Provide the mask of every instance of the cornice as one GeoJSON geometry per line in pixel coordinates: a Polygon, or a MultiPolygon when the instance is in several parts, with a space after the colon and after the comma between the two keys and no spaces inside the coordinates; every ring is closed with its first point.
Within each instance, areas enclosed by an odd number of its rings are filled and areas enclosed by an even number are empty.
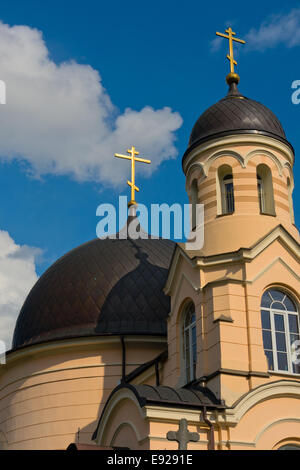
{"type": "MultiPolygon", "coordinates": [[[[174,281],[180,257],[183,257],[194,269],[197,268],[202,269],[227,265],[238,264],[243,264],[247,262],[251,262],[254,259],[276,240],[279,240],[289,251],[295,258],[298,262],[300,259],[300,247],[298,242],[293,237],[283,226],[279,225],[249,248],[241,248],[234,252],[230,252],[209,256],[197,256],[196,252],[191,259],[184,250],[183,247],[177,244],[176,251],[171,263],[167,280],[164,291],[167,295],[170,295],[174,281]]],[[[285,265],[286,263],[279,257],[272,261],[273,265],[278,260],[285,265]]],[[[204,286],[195,286],[191,283],[192,287],[198,291],[204,288],[204,286]]],[[[287,265],[285,266],[290,270],[292,269],[287,265]]],[[[239,282],[235,278],[234,282],[239,282]]],[[[298,280],[299,276],[295,273],[298,280]]],[[[220,281],[224,282],[223,277],[220,281]]],[[[247,282],[245,279],[243,282],[247,282]]],[[[252,282],[258,277],[256,277],[252,282]]]]}

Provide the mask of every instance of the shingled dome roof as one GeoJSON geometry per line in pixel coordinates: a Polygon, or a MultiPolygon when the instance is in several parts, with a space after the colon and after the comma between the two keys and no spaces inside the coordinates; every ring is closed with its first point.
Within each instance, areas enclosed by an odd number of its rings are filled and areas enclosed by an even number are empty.
{"type": "Polygon", "coordinates": [[[191,133],[189,143],[189,150],[200,143],[213,138],[236,134],[251,134],[255,133],[272,137],[284,142],[291,146],[287,141],[285,133],[280,122],[273,112],[261,103],[250,99],[244,96],[239,92],[235,83],[232,83],[227,96],[216,103],[206,110],[199,118],[195,124],[191,133]]]}
{"type": "Polygon", "coordinates": [[[173,241],[158,239],[133,240],[129,239],[103,240],[96,239],[73,250],[58,260],[42,275],[29,294],[21,310],[14,333],[13,344],[14,349],[30,344],[65,338],[100,335],[125,334],[166,335],[166,318],[170,310],[170,300],[163,292],[171,259],[175,245],[173,241]]]}

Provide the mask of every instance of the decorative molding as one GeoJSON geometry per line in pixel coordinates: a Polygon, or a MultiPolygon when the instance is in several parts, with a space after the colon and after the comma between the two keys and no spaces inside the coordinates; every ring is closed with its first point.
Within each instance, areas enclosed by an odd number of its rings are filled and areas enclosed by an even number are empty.
{"type": "MultiPolygon", "coordinates": [[[[256,242],[251,248],[241,248],[234,252],[230,252],[206,257],[197,255],[197,252],[193,252],[194,256],[193,258],[189,258],[183,247],[177,243],[176,251],[170,266],[169,272],[164,291],[168,295],[170,295],[177,272],[177,267],[181,256],[193,267],[203,268],[219,266],[229,264],[237,264],[251,261],[255,258],[276,240],[279,240],[295,258],[298,262],[300,258],[300,248],[298,243],[283,226],[279,225],[264,237],[256,242]]],[[[252,283],[270,267],[266,267],[251,281],[243,279],[236,279],[231,281],[241,283],[243,282],[252,283]]],[[[187,278],[187,281],[191,283],[192,287],[198,292],[206,288],[209,283],[201,286],[201,281],[197,287],[187,278]]],[[[278,260],[296,277],[297,281],[299,277],[279,256],[278,260]]],[[[212,283],[226,281],[226,279],[218,279],[212,283]]]]}
{"type": "Polygon", "coordinates": [[[182,272],[178,283],[178,287],[176,290],[176,294],[174,298],[174,304],[173,302],[174,307],[169,314],[170,318],[173,315],[174,309],[177,305],[178,297],[180,296],[181,292],[181,287],[184,280],[186,280],[196,293],[199,294],[201,291],[202,290],[200,286],[199,287],[194,284],[185,273],[182,272]]]}
{"type": "Polygon", "coordinates": [[[282,177],[283,166],[283,162],[273,153],[269,151],[264,149],[258,148],[247,153],[245,157],[245,165],[247,165],[250,160],[256,156],[265,156],[269,158],[274,162],[277,167],[280,177],[282,177]]]}
{"type": "Polygon", "coordinates": [[[294,187],[294,176],[292,166],[290,163],[291,162],[286,162],[284,163],[283,164],[283,169],[286,168],[288,168],[291,181],[291,186],[293,190],[294,187]]]}
{"type": "MultiPolygon", "coordinates": [[[[257,444],[262,435],[269,429],[281,423],[292,422],[300,423],[300,418],[291,417],[287,417],[275,421],[264,426],[264,427],[256,436],[254,440],[254,443],[257,444]]],[[[300,425],[299,428],[300,430],[300,425]]]]}
{"type": "Polygon", "coordinates": [[[222,313],[219,317],[213,320],[213,323],[225,322],[226,323],[232,323],[234,322],[232,318],[223,314],[222,313]]]}
{"type": "Polygon", "coordinates": [[[127,421],[120,424],[115,431],[110,444],[107,444],[111,447],[112,447],[119,431],[126,426],[130,426],[133,431],[135,435],[137,440],[139,443],[143,440],[140,436],[138,430],[134,424],[130,421],[127,421]]]}
{"type": "Polygon", "coordinates": [[[228,423],[237,424],[248,411],[256,405],[261,402],[282,396],[300,398],[300,382],[289,380],[281,380],[279,381],[265,384],[252,390],[241,398],[229,409],[225,409],[226,422],[228,423]]]}
{"type": "Polygon", "coordinates": [[[117,405],[122,401],[126,399],[132,401],[137,408],[142,419],[145,419],[145,414],[144,409],[142,409],[136,397],[131,390],[126,388],[122,388],[107,399],[106,405],[99,420],[99,422],[96,436],[95,436],[94,440],[98,445],[102,444],[103,435],[106,430],[106,426],[109,421],[111,415],[117,405]]]}
{"type": "MultiPolygon", "coordinates": [[[[261,151],[261,146],[264,145],[268,151],[280,151],[285,158],[286,158],[292,167],[294,163],[294,154],[291,148],[283,142],[271,137],[258,134],[240,134],[236,135],[232,135],[215,138],[198,145],[187,154],[186,154],[182,164],[185,175],[189,166],[196,158],[200,158],[207,152],[211,152],[208,158],[218,151],[221,152],[232,151],[232,146],[245,146],[246,149],[248,145],[259,146],[261,151]],[[221,148],[222,146],[222,150],[216,150],[221,148]]],[[[245,155],[241,157],[245,160],[245,155]]]]}
{"type": "Polygon", "coordinates": [[[246,281],[251,284],[252,284],[264,274],[268,271],[278,262],[284,266],[290,273],[293,277],[295,277],[297,281],[300,281],[300,276],[284,261],[281,257],[277,257],[279,258],[276,258],[268,265],[254,277],[251,281],[246,281]]]}
{"type": "Polygon", "coordinates": [[[219,158],[224,157],[231,157],[238,161],[240,164],[242,168],[246,168],[245,163],[243,156],[239,153],[232,150],[227,149],[225,150],[217,151],[211,155],[206,159],[204,164],[203,167],[205,175],[208,176],[209,170],[214,161],[219,158]]]}
{"type": "Polygon", "coordinates": [[[191,186],[190,176],[192,173],[192,172],[196,170],[200,171],[202,175],[200,179],[198,180],[198,184],[206,179],[207,175],[204,170],[204,167],[202,163],[200,162],[194,162],[189,168],[186,175],[186,191],[190,196],[190,184],[191,186]]]}
{"type": "Polygon", "coordinates": [[[250,248],[242,248],[235,252],[226,253],[219,255],[207,257],[198,257],[196,262],[198,266],[204,267],[207,266],[213,266],[243,261],[251,261],[256,257],[270,245],[278,239],[288,248],[298,261],[300,257],[300,249],[299,244],[280,224],[250,248]]]}
{"type": "MultiPolygon", "coordinates": [[[[174,408],[165,406],[145,405],[145,412],[146,418],[171,423],[169,422],[177,423],[183,418],[187,420],[191,424],[200,425],[208,429],[208,427],[202,418],[202,411],[189,408],[174,408]]],[[[211,411],[211,412],[207,410],[207,414],[210,421],[216,422],[215,411],[211,411]]]]}
{"type": "MultiPolygon", "coordinates": [[[[108,336],[86,337],[52,341],[25,346],[16,350],[11,350],[6,353],[6,365],[9,365],[17,360],[23,360],[33,355],[38,355],[42,353],[57,352],[61,350],[69,349],[73,351],[76,349],[82,349],[82,347],[90,347],[102,345],[120,344],[120,335],[111,335],[113,336],[108,336]]],[[[148,342],[164,342],[166,341],[165,337],[158,336],[128,335],[122,335],[126,338],[126,342],[137,342],[139,341],[143,343],[148,342]]],[[[5,367],[0,367],[0,375],[1,377],[1,372],[5,370],[5,367]]]]}
{"type": "Polygon", "coordinates": [[[165,286],[163,290],[166,295],[170,295],[170,289],[176,274],[177,274],[177,269],[176,269],[181,257],[191,265],[195,265],[194,264],[187,254],[177,242],[177,245],[172,259],[170,265],[166,282],[165,286]]]}

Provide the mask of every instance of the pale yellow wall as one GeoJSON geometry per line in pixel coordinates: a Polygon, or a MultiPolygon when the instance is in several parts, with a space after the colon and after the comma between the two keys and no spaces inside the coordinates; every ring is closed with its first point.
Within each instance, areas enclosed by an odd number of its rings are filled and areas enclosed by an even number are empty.
{"type": "Polygon", "coordinates": [[[256,387],[284,374],[272,374],[268,377],[267,363],[263,348],[261,328],[260,305],[264,290],[273,286],[285,289],[299,305],[300,280],[299,259],[299,235],[291,217],[287,179],[293,180],[293,155],[288,147],[273,139],[257,136],[234,136],[207,143],[192,151],[185,161],[184,168],[187,180],[187,191],[191,197],[191,185],[196,178],[198,185],[198,201],[204,204],[205,222],[204,249],[197,251],[185,251],[183,245],[175,254],[165,291],[171,296],[171,311],[168,323],[169,358],[163,370],[164,383],[174,386],[184,385],[184,363],[182,359],[182,315],[186,302],[192,301],[195,306],[197,325],[197,377],[209,376],[222,369],[226,372],[205,382],[220,397],[230,405],[239,397],[256,387]],[[232,169],[235,195],[235,211],[233,215],[218,215],[218,196],[217,177],[218,169],[223,165],[230,165],[232,169]],[[271,168],[276,216],[260,215],[257,185],[257,167],[261,163],[271,168]],[[282,225],[291,237],[278,227],[282,225]]]}
{"type": "Polygon", "coordinates": [[[289,148],[283,144],[273,139],[260,136],[242,136],[219,139],[194,149],[186,159],[184,169],[187,179],[186,185],[188,193],[191,199],[191,185],[194,180],[198,179],[198,202],[204,204],[205,224],[205,241],[201,254],[207,256],[228,252],[235,251],[242,247],[249,247],[281,223],[299,242],[299,232],[293,224],[290,206],[287,178],[293,181],[292,165],[293,161],[293,156],[289,148]],[[258,165],[263,163],[267,165],[272,173],[276,217],[260,214],[257,186],[256,169],[258,165]],[[223,165],[229,165],[232,169],[234,186],[235,206],[235,212],[231,215],[220,216],[220,196],[218,190],[217,177],[218,169],[223,165]],[[245,143],[252,139],[252,145],[245,143]]]}
{"type": "MultiPolygon", "coordinates": [[[[185,308],[192,301],[195,307],[197,334],[197,363],[196,378],[206,377],[206,385],[230,407],[226,411],[209,413],[209,418],[214,424],[214,434],[217,449],[275,449],[283,443],[300,442],[300,375],[269,372],[263,347],[260,309],[261,297],[266,289],[273,287],[285,290],[300,306],[299,233],[293,223],[291,200],[287,183],[289,178],[293,189],[293,156],[289,147],[273,139],[260,136],[244,136],[240,135],[208,142],[193,150],[186,158],[184,164],[187,191],[192,202],[192,186],[197,180],[198,202],[204,204],[204,248],[196,251],[185,251],[184,246],[178,247],[174,256],[165,290],[171,297],[171,310],[168,320],[168,359],[163,365],[160,376],[162,384],[177,387],[185,385],[185,367],[182,351],[182,321],[185,308]],[[271,169],[276,215],[260,215],[257,185],[257,167],[261,164],[267,165],[271,169]],[[221,200],[217,182],[218,169],[223,165],[230,165],[233,173],[235,204],[234,215],[220,215],[221,200]]],[[[140,430],[147,425],[149,441],[145,438],[144,445],[151,449],[177,449],[179,444],[166,440],[168,430],[177,430],[181,418],[187,419],[189,430],[200,433],[200,443],[189,443],[188,449],[207,449],[209,436],[201,411],[174,409],[164,407],[146,406],[141,410],[140,405],[128,396],[122,400],[122,410],[130,406],[130,415],[134,428],[140,430]]],[[[126,418],[126,413],[111,402],[110,417],[103,425],[107,436],[111,436],[126,418]]],[[[139,383],[154,383],[154,375],[152,370],[135,381],[139,383]]],[[[135,449],[141,444],[141,440],[130,439],[131,444],[135,449]]],[[[126,442],[123,433],[119,442],[126,442]]]]}
{"type": "MultiPolygon", "coordinates": [[[[294,381],[280,380],[255,389],[247,394],[230,409],[223,411],[208,411],[207,416],[214,426],[215,450],[274,450],[283,445],[289,443],[300,444],[300,384],[294,381]]],[[[164,450],[178,450],[178,443],[167,439],[167,432],[178,430],[180,419],[187,419],[188,431],[198,433],[200,438],[198,442],[188,442],[188,450],[208,450],[210,435],[208,426],[203,419],[203,414],[201,410],[150,405],[141,408],[132,391],[120,389],[109,403],[105,419],[101,422],[102,432],[98,432],[97,445],[114,445],[127,446],[134,450],[139,449],[164,450]],[[125,433],[126,429],[128,433],[127,438],[125,433]]]]}
{"type": "MultiPolygon", "coordinates": [[[[172,308],[168,324],[169,357],[163,371],[163,383],[173,386],[183,385],[184,364],[182,360],[181,341],[181,314],[184,309],[185,302],[193,301],[195,306],[197,325],[197,377],[208,376],[221,369],[236,371],[240,376],[222,374],[221,378],[214,378],[206,383],[218,397],[224,399],[230,405],[240,396],[255,387],[272,379],[278,373],[270,373],[270,378],[262,376],[268,373],[266,360],[263,348],[261,328],[260,303],[264,290],[272,286],[283,289],[292,296],[298,305],[300,301],[298,294],[300,292],[299,265],[293,254],[276,239],[252,259],[242,263],[230,264],[220,264],[207,268],[200,268],[185,260],[180,262],[186,275],[182,283],[178,272],[172,288],[172,308]],[[198,292],[191,281],[198,282],[198,292]],[[251,377],[244,377],[250,372],[255,374],[251,377]],[[229,318],[230,322],[224,321],[221,317],[229,318]]],[[[300,376],[295,378],[300,380],[300,376]]]]}
{"type": "MultiPolygon", "coordinates": [[[[80,427],[80,443],[91,443],[91,437],[97,425],[98,417],[110,393],[120,380],[122,360],[120,338],[97,338],[49,343],[41,346],[29,347],[8,355],[6,365],[0,367],[0,445],[12,449],[64,449],[72,442],[76,441],[76,433],[80,427]]],[[[132,342],[126,339],[127,355],[127,373],[160,353],[165,347],[164,341],[158,338],[137,340],[133,338],[132,342]]]]}
{"type": "MultiPolygon", "coordinates": [[[[278,381],[269,385],[269,389],[263,398],[258,395],[263,393],[260,388],[257,388],[257,403],[251,403],[251,406],[239,418],[237,424],[229,426],[229,440],[231,449],[238,449],[242,447],[260,450],[267,449],[271,450],[279,447],[283,441],[296,443],[300,441],[300,386],[291,393],[288,383],[278,381]],[[277,387],[278,391],[275,396],[272,396],[272,389],[277,387]]],[[[238,409],[237,405],[234,410],[238,409]]],[[[243,399],[246,401],[247,397],[243,399]]]]}

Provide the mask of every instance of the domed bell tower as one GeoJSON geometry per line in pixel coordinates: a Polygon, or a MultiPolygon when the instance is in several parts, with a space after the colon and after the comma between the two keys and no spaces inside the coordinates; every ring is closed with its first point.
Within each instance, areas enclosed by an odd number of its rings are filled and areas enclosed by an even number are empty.
{"type": "Polygon", "coordinates": [[[243,394],[273,378],[268,365],[263,343],[261,316],[261,299],[267,288],[280,285],[285,292],[297,297],[300,290],[299,275],[299,234],[294,222],[292,195],[294,184],[293,172],[294,152],[277,117],[265,105],[244,96],[238,89],[239,77],[234,70],[232,41],[243,42],[234,37],[235,33],[229,28],[226,35],[218,34],[229,39],[229,56],[231,70],[226,79],[229,89],[226,96],[208,109],[199,117],[192,130],[188,147],[183,156],[182,164],[186,179],[186,188],[191,205],[198,203],[204,205],[204,244],[201,250],[187,250],[181,245],[174,256],[166,289],[171,296],[172,307],[169,324],[169,337],[174,339],[176,330],[177,344],[170,340],[169,347],[178,365],[175,373],[170,374],[170,383],[184,385],[194,380],[212,389],[216,395],[230,405],[243,394]],[[192,373],[186,374],[187,356],[184,324],[187,312],[192,309],[195,313],[194,339],[189,351],[189,369],[192,373]]]}
{"type": "Polygon", "coordinates": [[[196,202],[204,204],[205,227],[203,255],[208,256],[220,254],[242,248],[250,248],[257,240],[265,235],[278,225],[285,227],[293,236],[298,237],[298,232],[294,224],[294,216],[292,196],[294,181],[293,175],[294,153],[292,145],[287,141],[284,130],[276,116],[263,105],[242,95],[237,88],[239,78],[237,74],[228,74],[227,79],[229,90],[226,96],[203,113],[195,124],[190,137],[188,148],[184,154],[182,164],[186,179],[186,187],[191,204],[196,202]]]}

